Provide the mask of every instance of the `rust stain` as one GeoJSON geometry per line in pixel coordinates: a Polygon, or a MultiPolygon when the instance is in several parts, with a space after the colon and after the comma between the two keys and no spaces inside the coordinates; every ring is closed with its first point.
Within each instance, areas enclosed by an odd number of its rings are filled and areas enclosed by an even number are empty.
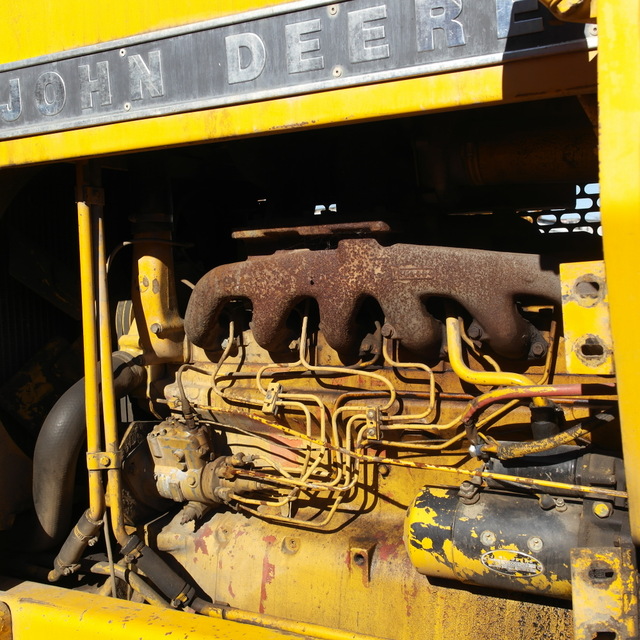
{"type": "Polygon", "coordinates": [[[379,545],[377,549],[378,555],[382,561],[385,561],[396,558],[399,550],[398,545],[388,543],[379,545]]]}
{"type": "Polygon", "coordinates": [[[194,542],[195,550],[207,555],[209,554],[206,542],[206,539],[203,537],[195,537],[194,542]]]}
{"type": "Polygon", "coordinates": [[[317,301],[322,331],[328,344],[339,353],[352,352],[358,339],[357,314],[364,299],[371,296],[379,303],[387,322],[394,327],[394,336],[410,351],[431,354],[439,349],[442,337],[442,324],[427,311],[424,302],[431,297],[442,297],[456,301],[463,305],[482,327],[488,344],[500,355],[517,358],[527,355],[531,335],[529,323],[518,313],[515,302],[519,296],[527,296],[560,304],[561,290],[559,277],[553,267],[542,269],[540,256],[534,255],[444,247],[401,244],[382,246],[373,238],[341,239],[336,249],[277,253],[266,256],[254,256],[243,262],[219,266],[208,273],[198,282],[190,299],[185,318],[185,331],[191,342],[205,349],[218,348],[223,337],[218,321],[226,303],[239,298],[251,301],[253,308],[251,328],[257,343],[271,352],[285,349],[292,337],[287,325],[288,316],[301,300],[311,297],[317,301]]]}
{"type": "MultiPolygon", "coordinates": [[[[265,613],[265,606],[264,604],[267,599],[267,585],[271,583],[275,577],[275,565],[270,563],[267,554],[263,559],[261,587],[259,611],[261,613],[265,613]]],[[[273,537],[275,539],[272,535],[266,537],[273,537]]]]}

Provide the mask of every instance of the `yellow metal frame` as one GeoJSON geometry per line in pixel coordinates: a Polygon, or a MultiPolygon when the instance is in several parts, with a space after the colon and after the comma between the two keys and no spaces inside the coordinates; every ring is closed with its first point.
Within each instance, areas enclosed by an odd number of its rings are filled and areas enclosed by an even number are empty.
{"type": "MultiPolygon", "coordinates": [[[[295,129],[310,128],[461,108],[594,92],[596,88],[596,74],[594,54],[586,51],[555,56],[551,65],[548,59],[524,60],[496,66],[311,94],[301,96],[153,118],[0,142],[0,167],[13,166],[114,154],[134,150],[143,150],[264,134],[295,129]]],[[[4,29],[0,26],[0,40],[4,29]]]]}
{"type": "Polygon", "coordinates": [[[639,267],[636,259],[640,240],[640,85],[640,1],[600,0],[598,10],[600,35],[599,54],[600,163],[601,203],[605,264],[617,372],[624,455],[629,462],[626,467],[632,535],[635,545],[640,544],[640,434],[638,427],[639,411],[637,392],[640,381],[640,350],[638,346],[638,319],[640,315],[640,290],[637,285],[639,267]]]}
{"type": "MultiPolygon", "coordinates": [[[[267,134],[287,130],[326,126],[446,110],[594,92],[598,86],[600,110],[600,144],[602,207],[606,271],[615,348],[625,457],[632,463],[627,466],[632,531],[635,543],[640,545],[640,432],[636,427],[638,410],[634,392],[640,381],[640,352],[637,348],[636,326],[640,311],[640,290],[634,285],[638,266],[632,259],[640,242],[640,89],[640,1],[598,0],[600,38],[597,82],[594,53],[580,52],[463,71],[182,114],[133,121],[0,142],[0,167],[19,166],[267,134]]],[[[53,3],[36,0],[0,6],[0,63],[8,62],[277,4],[267,0],[203,0],[178,3],[173,0],[158,0],[150,5],[123,0],[88,5],[80,0],[53,3]]],[[[45,637],[54,629],[58,633],[90,635],[94,638],[166,637],[167,630],[189,637],[241,638],[238,625],[225,620],[200,617],[25,582],[0,594],[9,607],[15,637],[45,637]]],[[[248,626],[246,636],[257,640],[290,637],[281,631],[248,626]]],[[[88,234],[89,209],[81,199],[78,210],[82,234],[88,234]]],[[[93,509],[103,511],[102,487],[92,482],[93,509]]],[[[95,292],[84,291],[85,305],[95,298],[95,292]]],[[[98,404],[93,395],[87,402],[95,414],[98,404]]],[[[89,441],[89,449],[100,451],[100,442],[89,441]]],[[[95,350],[87,355],[87,362],[96,362],[95,350]]],[[[87,389],[93,389],[97,383],[91,380],[87,389]]],[[[81,257],[86,266],[91,256],[81,257]]],[[[100,422],[97,413],[90,422],[100,422]]]]}
{"type": "MultiPolygon", "coordinates": [[[[34,583],[25,582],[0,592],[1,599],[8,607],[13,639],[60,637],[89,637],[93,640],[130,640],[135,637],[147,640],[165,640],[169,637],[200,640],[209,638],[221,640],[240,640],[245,637],[254,640],[282,640],[306,637],[289,632],[251,625],[243,625],[220,618],[203,616],[145,605],[122,600],[34,583]]],[[[0,621],[6,624],[7,614],[0,613],[0,621]]],[[[340,640],[353,640],[347,636],[340,640]]]]}

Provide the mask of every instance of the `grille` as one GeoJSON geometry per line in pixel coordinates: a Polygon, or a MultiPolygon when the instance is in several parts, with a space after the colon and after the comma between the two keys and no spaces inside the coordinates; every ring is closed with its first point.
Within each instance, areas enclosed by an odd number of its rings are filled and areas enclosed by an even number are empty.
{"type": "Polygon", "coordinates": [[[562,209],[529,210],[520,213],[527,219],[535,223],[542,234],[583,233],[602,235],[600,208],[600,186],[597,182],[583,185],[576,185],[576,202],[574,208],[562,209]]]}

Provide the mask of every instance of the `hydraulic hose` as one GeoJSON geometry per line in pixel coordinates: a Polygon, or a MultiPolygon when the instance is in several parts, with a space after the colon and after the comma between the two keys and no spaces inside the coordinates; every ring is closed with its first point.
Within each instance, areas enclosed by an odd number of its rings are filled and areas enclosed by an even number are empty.
{"type": "MultiPolygon", "coordinates": [[[[34,536],[30,541],[29,548],[35,551],[46,550],[60,543],[70,530],[73,493],[77,462],[86,437],[84,379],[81,379],[66,392],[53,407],[44,422],[35,447],[33,465],[33,499],[37,519],[34,536]]],[[[143,382],[145,374],[145,368],[133,362],[133,356],[124,352],[115,352],[112,356],[115,394],[119,398],[124,397],[143,382]]]]}
{"type": "Polygon", "coordinates": [[[616,419],[612,413],[602,412],[559,433],[543,439],[526,442],[499,442],[481,445],[478,450],[483,453],[490,453],[500,460],[507,460],[524,457],[528,455],[540,453],[552,450],[562,445],[568,444],[579,438],[589,434],[598,427],[611,423],[616,419]]]}

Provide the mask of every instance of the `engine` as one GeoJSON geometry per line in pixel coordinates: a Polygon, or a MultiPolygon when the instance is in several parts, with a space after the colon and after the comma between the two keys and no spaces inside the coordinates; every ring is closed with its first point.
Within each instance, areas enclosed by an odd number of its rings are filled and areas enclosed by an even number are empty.
{"type": "MultiPolygon", "coordinates": [[[[184,363],[168,366],[152,384],[160,391],[153,410],[166,418],[156,423],[135,423],[127,434],[136,446],[125,445],[124,476],[139,501],[153,507],[158,495],[176,505],[165,517],[144,527],[160,551],[173,555],[214,602],[285,616],[308,596],[310,572],[325,585],[331,624],[343,624],[344,602],[355,587],[379,599],[392,588],[411,595],[411,608],[432,597],[429,585],[454,580],[484,587],[571,599],[571,549],[583,546],[628,546],[622,461],[597,436],[615,426],[614,390],[607,375],[578,380],[562,367],[568,342],[560,335],[560,309],[567,300],[591,309],[603,295],[593,274],[579,276],[569,296],[557,262],[541,255],[389,242],[385,222],[237,232],[238,239],[283,235],[322,239],[321,245],[259,254],[211,270],[194,285],[184,318],[184,363]],[[140,492],[140,467],[154,472],[146,494],[140,492]]],[[[602,366],[601,338],[591,337],[592,348],[579,351],[586,366],[602,366]]],[[[387,614],[371,610],[371,630],[389,626],[387,614]]]]}
{"type": "MultiPolygon", "coordinates": [[[[535,624],[541,638],[569,637],[580,553],[594,549],[631,549],[604,272],[595,193],[583,185],[594,174],[593,131],[576,100],[498,110],[483,114],[488,128],[476,131],[473,115],[385,122],[268,140],[235,141],[231,146],[135,155],[92,171],[103,178],[106,206],[92,190],[84,194],[97,212],[80,232],[80,246],[97,249],[81,280],[96,278],[84,312],[98,317],[96,341],[85,326],[85,363],[100,354],[100,375],[69,388],[44,419],[34,451],[34,508],[17,513],[15,546],[56,556],[44,559],[48,581],[276,628],[336,640],[339,636],[410,639],[437,623],[466,637],[487,637],[486,619],[468,612],[486,611],[503,625],[490,637],[524,638],[535,624]],[[546,126],[524,132],[521,113],[538,114],[564,116],[558,139],[546,126]],[[592,208],[576,222],[570,218],[577,182],[592,208]],[[540,157],[524,157],[513,167],[516,140],[545,147],[540,157]],[[87,433],[88,494],[76,473],[87,433]],[[286,182],[269,163],[276,147],[289,177],[286,182]],[[316,165],[296,164],[309,148],[317,149],[316,165]],[[208,180],[222,187],[213,206],[208,180]],[[389,155],[383,166],[376,160],[380,147],[389,155]],[[83,411],[102,404],[103,415],[83,411]],[[533,184],[520,184],[523,170],[533,184]]],[[[585,569],[598,589],[613,583],[610,566],[599,561],[585,569]]]]}

